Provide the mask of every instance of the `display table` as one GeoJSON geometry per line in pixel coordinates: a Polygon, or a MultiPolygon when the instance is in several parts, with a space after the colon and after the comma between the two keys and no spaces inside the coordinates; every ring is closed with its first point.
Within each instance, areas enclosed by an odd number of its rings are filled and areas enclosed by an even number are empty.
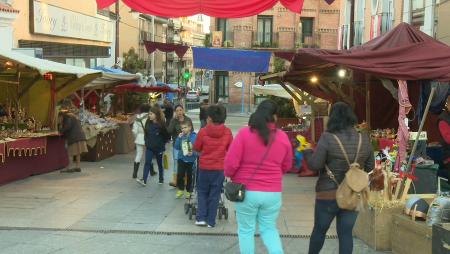
{"type": "Polygon", "coordinates": [[[135,149],[134,138],[132,131],[132,129],[129,123],[119,123],[119,128],[117,129],[115,143],[115,150],[117,154],[125,154],[129,153],[135,149]]]}
{"type": "Polygon", "coordinates": [[[65,146],[65,141],[62,137],[56,136],[49,136],[47,137],[20,139],[5,143],[0,144],[0,185],[25,178],[34,175],[45,173],[64,168],[68,165],[68,158],[65,146]]]}
{"type": "Polygon", "coordinates": [[[117,136],[116,134],[117,130],[115,129],[109,129],[98,132],[96,136],[92,136],[87,140],[88,148],[88,152],[81,155],[81,160],[94,162],[103,160],[112,156],[116,153],[115,149],[116,147],[115,140],[117,136]]]}

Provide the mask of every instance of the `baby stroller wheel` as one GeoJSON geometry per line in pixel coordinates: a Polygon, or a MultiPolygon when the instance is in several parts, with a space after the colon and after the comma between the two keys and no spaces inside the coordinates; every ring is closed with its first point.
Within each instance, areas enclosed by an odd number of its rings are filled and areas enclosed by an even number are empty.
{"type": "Polygon", "coordinates": [[[222,218],[223,212],[221,211],[223,211],[222,207],[219,207],[218,210],[218,219],[221,220],[222,218]]]}
{"type": "Polygon", "coordinates": [[[184,205],[184,210],[185,214],[188,214],[190,208],[190,204],[186,203],[184,205]]]}
{"type": "Polygon", "coordinates": [[[228,220],[228,208],[224,208],[223,210],[224,214],[224,219],[227,220],[228,220]]]}
{"type": "Polygon", "coordinates": [[[193,211],[194,213],[193,209],[195,208],[192,207],[188,209],[189,211],[188,212],[188,216],[189,220],[192,220],[193,216],[193,211]]]}

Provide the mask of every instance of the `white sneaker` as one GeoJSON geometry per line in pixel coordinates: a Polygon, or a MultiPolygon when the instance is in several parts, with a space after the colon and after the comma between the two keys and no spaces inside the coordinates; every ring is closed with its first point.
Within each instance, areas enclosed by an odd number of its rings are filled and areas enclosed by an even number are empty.
{"type": "Polygon", "coordinates": [[[195,224],[197,226],[207,226],[207,223],[204,221],[196,221],[195,224]]]}
{"type": "Polygon", "coordinates": [[[136,179],[137,182],[144,187],[146,186],[146,183],[141,179],[136,179]]]}

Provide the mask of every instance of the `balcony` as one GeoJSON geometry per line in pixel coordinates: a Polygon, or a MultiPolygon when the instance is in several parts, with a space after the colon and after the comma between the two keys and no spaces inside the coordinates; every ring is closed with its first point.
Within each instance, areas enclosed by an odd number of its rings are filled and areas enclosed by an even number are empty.
{"type": "Polygon", "coordinates": [[[174,55],[175,57],[175,53],[171,52],[167,53],[167,60],[169,61],[173,61],[175,59],[174,55]]]}
{"type": "Polygon", "coordinates": [[[340,48],[341,49],[348,49],[350,48],[348,44],[349,40],[349,25],[343,25],[339,28],[341,29],[340,48]]]}
{"type": "Polygon", "coordinates": [[[386,33],[392,29],[393,25],[393,19],[392,13],[388,12],[390,13],[381,13],[379,16],[379,17],[381,20],[380,29],[381,35],[385,34],[386,33]]]}
{"type": "Polygon", "coordinates": [[[253,32],[252,39],[252,47],[255,48],[278,48],[278,32],[267,33],[257,32],[253,32]]]}
{"type": "Polygon", "coordinates": [[[143,43],[143,41],[151,41],[152,39],[152,34],[149,32],[144,31],[140,31],[139,34],[139,41],[142,45],[143,43]]]}

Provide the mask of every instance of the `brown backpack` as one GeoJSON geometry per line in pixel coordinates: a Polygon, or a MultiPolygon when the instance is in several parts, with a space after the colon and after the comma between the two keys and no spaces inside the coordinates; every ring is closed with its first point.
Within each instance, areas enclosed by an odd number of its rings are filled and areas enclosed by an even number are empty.
{"type": "Polygon", "coordinates": [[[350,164],[350,161],[342,143],[337,136],[333,134],[334,137],[337,141],[340,147],[349,166],[349,169],[346,173],[343,181],[339,184],[331,170],[326,165],[325,167],[328,175],[338,186],[336,193],[336,200],[339,208],[349,210],[360,210],[366,207],[368,202],[369,180],[368,174],[365,172],[357,162],[359,155],[361,147],[362,140],[361,133],[359,133],[359,140],[357,152],[354,162],[350,164]]]}

